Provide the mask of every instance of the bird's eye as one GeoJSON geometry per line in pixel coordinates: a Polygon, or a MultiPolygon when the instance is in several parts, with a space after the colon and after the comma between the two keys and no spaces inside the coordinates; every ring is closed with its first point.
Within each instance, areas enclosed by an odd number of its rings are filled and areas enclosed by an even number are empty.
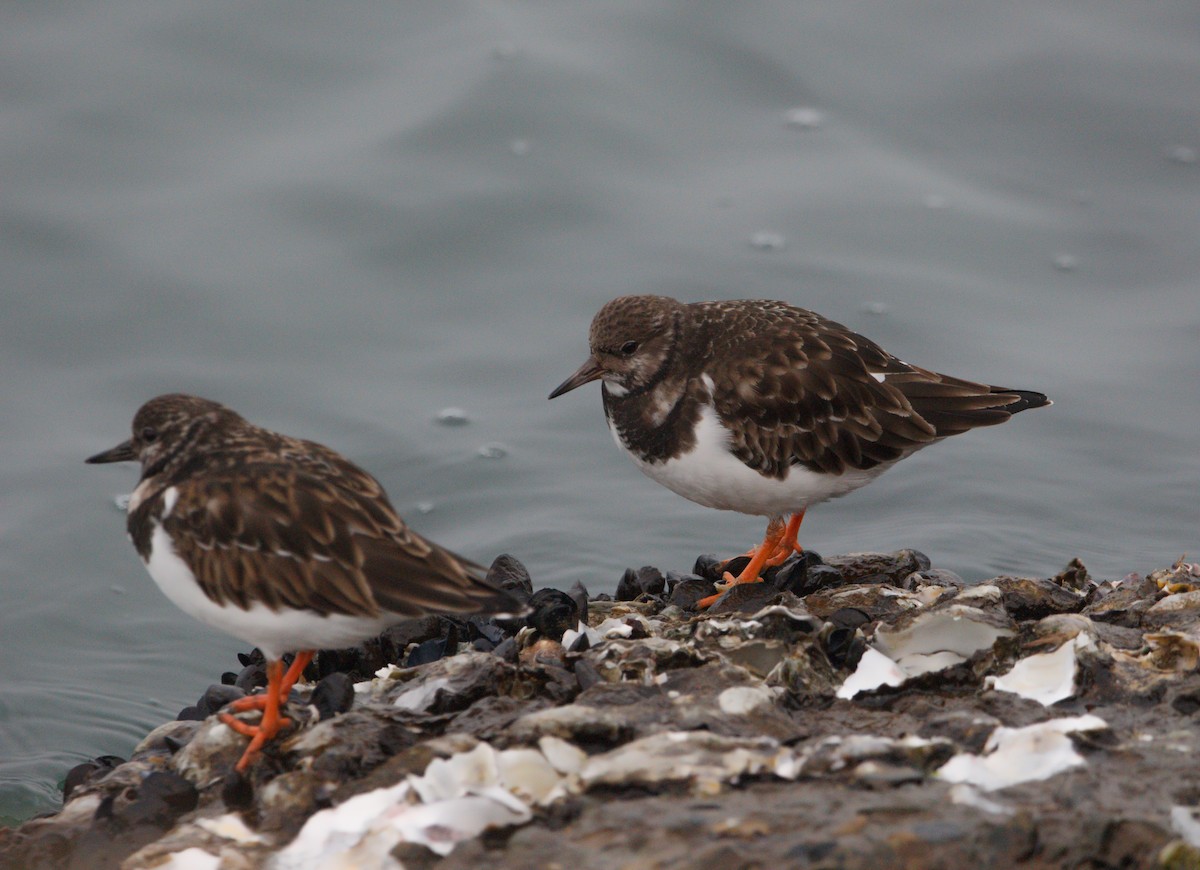
{"type": "Polygon", "coordinates": [[[154,427],[148,426],[143,428],[140,435],[142,441],[148,443],[154,442],[158,436],[157,430],[154,427]]]}
{"type": "Polygon", "coordinates": [[[629,356],[636,352],[639,346],[638,342],[630,340],[624,343],[620,349],[621,354],[625,356],[629,356]]]}

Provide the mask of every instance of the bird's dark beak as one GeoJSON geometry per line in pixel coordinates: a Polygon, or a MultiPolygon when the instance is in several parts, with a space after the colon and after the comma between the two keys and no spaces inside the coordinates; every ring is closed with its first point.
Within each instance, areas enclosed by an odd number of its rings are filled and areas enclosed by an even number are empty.
{"type": "Polygon", "coordinates": [[[559,396],[600,378],[604,372],[603,368],[594,356],[588,358],[580,368],[550,393],[548,399],[553,399],[559,396]]]}
{"type": "Polygon", "coordinates": [[[97,464],[127,461],[133,461],[138,459],[132,440],[128,440],[108,450],[87,458],[85,462],[91,464],[97,464]]]}

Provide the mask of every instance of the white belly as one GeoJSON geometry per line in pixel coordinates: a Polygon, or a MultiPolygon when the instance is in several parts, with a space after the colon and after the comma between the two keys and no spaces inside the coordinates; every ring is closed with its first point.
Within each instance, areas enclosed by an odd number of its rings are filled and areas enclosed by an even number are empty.
{"type": "MultiPolygon", "coordinates": [[[[347,647],[380,633],[400,618],[383,616],[374,619],[336,614],[325,616],[309,611],[288,609],[273,611],[259,604],[245,610],[233,605],[218,605],[204,594],[189,567],[175,552],[169,536],[158,523],[152,533],[150,558],[146,563],[147,570],[164,594],[180,609],[202,622],[260,648],[267,659],[279,659],[283,653],[312,649],[335,649],[347,647]]],[[[165,495],[168,514],[175,500],[169,489],[165,495]]]]}
{"type": "Polygon", "coordinates": [[[696,446],[691,452],[665,462],[646,462],[629,452],[614,428],[613,433],[619,445],[645,474],[685,498],[708,507],[770,517],[789,515],[823,501],[843,495],[867,484],[891,465],[885,464],[865,471],[851,470],[839,475],[818,474],[800,466],[793,466],[784,480],[767,477],[750,468],[728,452],[729,434],[710,406],[704,406],[696,432],[696,446]]]}

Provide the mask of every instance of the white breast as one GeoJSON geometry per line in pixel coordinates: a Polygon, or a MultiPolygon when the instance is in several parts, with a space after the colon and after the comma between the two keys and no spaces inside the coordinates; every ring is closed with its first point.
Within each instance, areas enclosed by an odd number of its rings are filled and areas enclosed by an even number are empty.
{"type": "Polygon", "coordinates": [[[645,474],[683,497],[707,507],[763,516],[785,516],[826,500],[846,494],[868,483],[891,466],[886,464],[864,471],[852,470],[839,475],[819,474],[799,466],[793,466],[784,480],[767,477],[748,467],[728,451],[729,433],[712,407],[702,406],[701,418],[696,428],[696,444],[691,452],[665,462],[646,462],[630,452],[614,428],[613,433],[619,445],[645,474]]]}
{"type": "MultiPolygon", "coordinates": [[[[170,537],[159,520],[152,531],[150,556],[146,563],[147,570],[158,586],[176,606],[198,620],[260,648],[268,659],[279,659],[283,653],[309,649],[332,649],[343,648],[380,633],[398,619],[382,616],[374,619],[336,614],[326,616],[310,611],[289,609],[274,611],[257,604],[246,610],[233,605],[218,605],[204,594],[190,568],[176,552],[170,537]]],[[[164,517],[170,513],[178,494],[173,486],[164,492],[164,517]]]]}

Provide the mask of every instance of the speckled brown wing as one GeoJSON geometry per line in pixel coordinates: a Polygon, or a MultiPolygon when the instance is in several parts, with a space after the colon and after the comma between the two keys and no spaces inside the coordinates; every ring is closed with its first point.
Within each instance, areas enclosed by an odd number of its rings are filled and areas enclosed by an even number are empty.
{"type": "Polygon", "coordinates": [[[235,474],[210,473],[176,484],[179,493],[175,508],[163,522],[181,557],[189,564],[205,594],[216,602],[246,608],[258,602],[274,610],[289,608],[371,617],[385,613],[406,616],[440,612],[495,612],[511,609],[512,602],[476,575],[477,567],[411,532],[393,510],[372,478],[359,470],[355,477],[362,492],[307,473],[293,465],[251,463],[238,468],[235,474]]]}
{"type": "Polygon", "coordinates": [[[370,474],[334,450],[320,443],[284,435],[254,426],[245,426],[246,439],[234,444],[237,462],[269,464],[283,463],[307,474],[323,479],[339,489],[343,489],[365,498],[387,498],[382,485],[370,474]]]}
{"type": "Polygon", "coordinates": [[[841,473],[849,469],[869,469],[898,459],[944,436],[1007,420],[1022,401],[1021,394],[943,376],[902,362],[865,337],[809,311],[780,304],[760,303],[746,308],[745,321],[715,337],[706,370],[714,380],[713,403],[720,417],[731,430],[731,449],[746,465],[781,479],[793,464],[821,472],[841,473]]]}

